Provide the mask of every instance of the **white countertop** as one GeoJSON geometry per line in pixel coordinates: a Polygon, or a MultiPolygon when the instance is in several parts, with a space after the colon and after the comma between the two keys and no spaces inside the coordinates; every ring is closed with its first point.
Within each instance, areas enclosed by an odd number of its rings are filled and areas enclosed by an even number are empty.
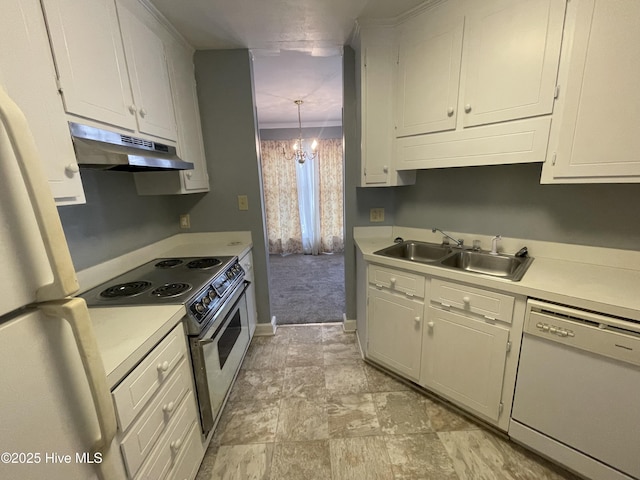
{"type": "MultiPolygon", "coordinates": [[[[161,340],[182,320],[186,313],[184,305],[160,305],[156,306],[124,306],[89,309],[98,345],[104,364],[110,389],[118,384],[144,357],[161,340]]],[[[236,256],[240,258],[250,251],[252,247],[250,232],[217,232],[209,233],[180,234],[77,273],[83,291],[93,287],[155,258],[183,256],[236,256]]]]}
{"type": "MultiPolygon", "coordinates": [[[[452,270],[426,264],[380,256],[373,253],[392,244],[395,237],[400,236],[406,239],[440,242],[440,236],[432,236],[430,231],[392,227],[382,228],[355,229],[354,237],[357,247],[361,250],[366,261],[437,277],[535,298],[640,321],[640,270],[638,266],[639,252],[590,247],[559,245],[546,242],[525,241],[520,239],[504,239],[506,253],[513,253],[526,244],[534,260],[521,281],[517,282],[466,272],[452,270]]],[[[473,236],[483,239],[483,245],[488,245],[487,237],[473,236]]],[[[472,243],[465,238],[465,243],[472,243]]]]}
{"type": "Polygon", "coordinates": [[[149,306],[94,308],[89,309],[99,349],[101,353],[109,385],[111,389],[121,381],[140,361],[157,344],[180,322],[186,313],[183,305],[164,305],[162,306],[149,306]]]}

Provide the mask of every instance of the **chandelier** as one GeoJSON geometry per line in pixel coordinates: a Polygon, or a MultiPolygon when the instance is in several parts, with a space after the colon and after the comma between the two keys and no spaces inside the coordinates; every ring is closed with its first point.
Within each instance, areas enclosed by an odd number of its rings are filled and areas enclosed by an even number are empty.
{"type": "MultiPolygon", "coordinates": [[[[299,134],[296,142],[293,146],[293,155],[288,159],[295,159],[298,163],[303,164],[307,160],[312,160],[316,158],[317,154],[317,150],[318,142],[314,139],[311,145],[311,153],[308,153],[304,148],[302,133],[301,118],[300,107],[304,102],[301,100],[295,100],[294,102],[297,106],[298,112],[299,134]]],[[[284,155],[284,149],[283,152],[284,155]]]]}

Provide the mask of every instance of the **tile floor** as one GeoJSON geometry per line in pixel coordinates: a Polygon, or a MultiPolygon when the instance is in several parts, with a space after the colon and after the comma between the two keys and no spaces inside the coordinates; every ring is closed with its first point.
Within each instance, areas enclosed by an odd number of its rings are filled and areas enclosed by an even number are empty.
{"type": "Polygon", "coordinates": [[[575,479],[571,475],[529,452],[493,434],[442,405],[418,393],[362,361],[353,334],[344,333],[340,324],[317,326],[281,326],[274,337],[256,337],[252,342],[196,480],[407,480],[426,479],[449,480],[547,480],[575,479]]]}

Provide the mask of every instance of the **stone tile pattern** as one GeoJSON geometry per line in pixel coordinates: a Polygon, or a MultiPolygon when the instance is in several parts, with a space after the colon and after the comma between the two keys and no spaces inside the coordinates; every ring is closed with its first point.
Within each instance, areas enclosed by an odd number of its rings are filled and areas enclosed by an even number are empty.
{"type": "Polygon", "coordinates": [[[354,334],[344,333],[340,324],[280,326],[275,337],[254,337],[196,480],[494,480],[577,480],[574,476],[530,452],[484,429],[444,404],[430,399],[361,360],[354,334]]]}

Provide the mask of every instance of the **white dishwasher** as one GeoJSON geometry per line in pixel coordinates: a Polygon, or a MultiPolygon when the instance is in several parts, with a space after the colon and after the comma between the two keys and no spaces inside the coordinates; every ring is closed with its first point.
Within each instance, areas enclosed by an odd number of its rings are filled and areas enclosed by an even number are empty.
{"type": "Polygon", "coordinates": [[[564,465],[574,471],[592,480],[635,479],[640,478],[640,323],[535,300],[528,300],[527,309],[509,436],[513,439],[564,465]]]}

